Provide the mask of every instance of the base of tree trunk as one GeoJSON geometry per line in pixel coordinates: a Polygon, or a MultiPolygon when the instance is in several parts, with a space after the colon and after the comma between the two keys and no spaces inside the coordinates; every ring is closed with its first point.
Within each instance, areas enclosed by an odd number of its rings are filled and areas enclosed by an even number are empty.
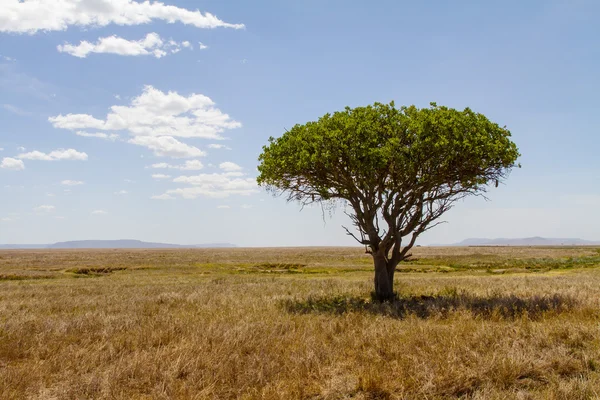
{"type": "Polygon", "coordinates": [[[391,293],[379,294],[374,291],[372,292],[371,293],[371,297],[372,301],[377,302],[382,302],[380,303],[387,302],[392,302],[398,299],[398,296],[396,292],[391,293]]]}
{"type": "Polygon", "coordinates": [[[393,289],[393,267],[388,262],[385,256],[380,254],[373,255],[375,271],[373,299],[380,302],[391,301],[396,300],[396,294],[393,289]]]}

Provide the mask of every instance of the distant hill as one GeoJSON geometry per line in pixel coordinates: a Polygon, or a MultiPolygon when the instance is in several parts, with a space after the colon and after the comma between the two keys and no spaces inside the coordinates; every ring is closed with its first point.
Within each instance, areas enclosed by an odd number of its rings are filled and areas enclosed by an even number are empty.
{"type": "Polygon", "coordinates": [[[466,239],[458,243],[447,245],[448,246],[555,246],[568,245],[572,246],[574,245],[578,246],[583,245],[600,245],[600,242],[594,241],[590,241],[577,238],[554,238],[532,237],[527,238],[498,238],[494,239],[478,238],[472,238],[466,239]]]}
{"type": "Polygon", "coordinates": [[[122,240],[85,240],[60,242],[52,244],[12,244],[0,245],[0,249],[147,249],[170,248],[219,248],[236,247],[236,245],[228,243],[216,243],[192,245],[184,245],[161,243],[145,242],[137,240],[131,240],[126,239],[122,240]]]}

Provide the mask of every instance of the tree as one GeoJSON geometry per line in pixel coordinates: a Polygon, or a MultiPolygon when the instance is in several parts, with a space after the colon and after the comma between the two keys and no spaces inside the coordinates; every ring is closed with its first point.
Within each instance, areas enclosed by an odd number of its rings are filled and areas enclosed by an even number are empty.
{"type": "Polygon", "coordinates": [[[381,301],[393,299],[395,295],[393,288],[394,274],[399,263],[410,257],[409,250],[413,247],[418,236],[439,223],[439,218],[459,200],[469,195],[484,196],[490,183],[496,185],[507,177],[520,155],[516,145],[510,140],[511,132],[468,108],[461,111],[431,103],[431,107],[420,109],[414,106],[396,108],[392,101],[388,104],[376,103],[372,106],[347,108],[343,111],[325,115],[317,121],[295,126],[278,138],[271,137],[260,156],[258,183],[276,194],[286,194],[289,201],[299,201],[304,205],[317,202],[332,204],[343,202],[356,229],[355,233],[344,227],[347,233],[363,245],[373,257],[375,272],[375,298],[381,301]]]}

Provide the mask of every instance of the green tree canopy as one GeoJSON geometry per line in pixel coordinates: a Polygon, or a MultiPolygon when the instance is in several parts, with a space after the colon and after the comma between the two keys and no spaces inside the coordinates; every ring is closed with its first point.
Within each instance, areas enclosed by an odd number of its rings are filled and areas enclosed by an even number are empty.
{"type": "Polygon", "coordinates": [[[375,287],[377,296],[385,299],[393,295],[392,289],[394,272],[399,262],[406,258],[417,237],[426,230],[434,226],[434,222],[458,200],[468,195],[484,194],[490,183],[496,184],[507,177],[520,155],[508,129],[467,108],[461,111],[431,103],[431,107],[420,109],[414,106],[396,108],[393,102],[389,104],[376,103],[371,106],[351,108],[323,116],[317,121],[295,126],[278,138],[271,138],[260,156],[258,183],[276,192],[288,194],[288,199],[308,203],[341,200],[352,206],[350,216],[358,232],[346,231],[362,244],[366,245],[374,258],[376,274],[375,287]],[[387,275],[387,283],[383,279],[383,268],[387,275]]]}

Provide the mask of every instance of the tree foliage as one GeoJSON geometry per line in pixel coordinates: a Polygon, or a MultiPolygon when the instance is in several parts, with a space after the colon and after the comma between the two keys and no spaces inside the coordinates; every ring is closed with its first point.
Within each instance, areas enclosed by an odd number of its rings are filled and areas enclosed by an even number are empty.
{"type": "Polygon", "coordinates": [[[289,200],[297,200],[304,204],[340,200],[347,202],[353,210],[349,214],[357,230],[356,234],[347,229],[348,233],[367,247],[374,257],[384,257],[392,276],[397,264],[404,259],[418,236],[435,225],[436,221],[458,200],[468,195],[483,195],[490,183],[496,184],[506,178],[520,155],[508,129],[467,108],[462,111],[433,104],[428,108],[406,107],[396,108],[393,102],[389,104],[376,103],[371,106],[351,108],[323,116],[317,121],[295,126],[278,138],[270,138],[260,157],[258,183],[278,193],[285,193],[289,200]]]}

